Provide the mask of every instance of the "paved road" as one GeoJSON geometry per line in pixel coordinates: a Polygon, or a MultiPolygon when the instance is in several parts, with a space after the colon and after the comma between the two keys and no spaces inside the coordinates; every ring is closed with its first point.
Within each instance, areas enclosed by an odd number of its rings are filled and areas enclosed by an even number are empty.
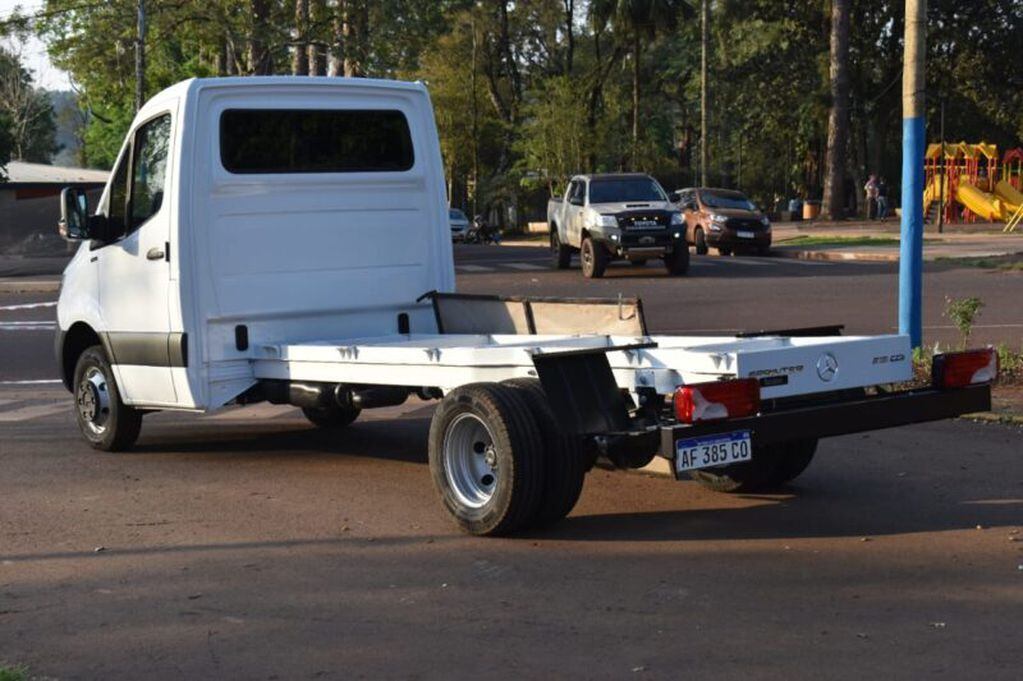
{"type": "MultiPolygon", "coordinates": [[[[511,540],[479,540],[455,533],[435,498],[424,459],[430,405],[415,403],[370,413],[342,435],[313,431],[293,408],[262,405],[205,417],[148,415],[138,451],[119,455],[95,453],[80,444],[67,409],[67,394],[56,386],[0,384],[0,660],[28,663],[41,675],[83,679],[276,678],[719,678],[724,679],[859,678],[1018,679],[1019,621],[1023,608],[1023,472],[1020,428],[956,421],[826,441],[810,470],[784,493],[736,497],[709,493],[693,483],[594,470],[574,515],[548,532],[511,540]]],[[[461,289],[543,293],[643,293],[654,329],[713,329],[784,324],[819,324],[816,313],[892,285],[891,270],[878,266],[698,263],[689,279],[668,279],[652,266],[640,272],[619,267],[603,282],[582,282],[578,271],[556,273],[509,266],[536,263],[542,251],[481,249],[464,255],[458,261],[494,269],[459,274],[461,289]],[[688,301],[693,293],[732,295],[742,314],[688,301]]],[[[49,329],[31,329],[53,319],[53,307],[0,309],[0,380],[52,379],[49,329]]],[[[928,280],[959,286],[1000,286],[1001,276],[951,269],[931,272],[928,280]]],[[[871,331],[868,299],[848,322],[854,331],[871,331]]],[[[52,296],[5,296],[0,307],[47,302],[52,296]]]]}

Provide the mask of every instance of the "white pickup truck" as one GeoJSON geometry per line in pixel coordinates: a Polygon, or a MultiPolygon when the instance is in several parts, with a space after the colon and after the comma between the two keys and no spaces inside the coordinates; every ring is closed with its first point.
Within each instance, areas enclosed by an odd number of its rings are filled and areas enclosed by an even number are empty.
{"type": "Polygon", "coordinates": [[[842,337],[836,329],[759,332],[737,337],[680,337],[649,335],[639,301],[456,295],[442,161],[429,96],[422,84],[327,78],[252,77],[184,81],[156,95],[137,114],[94,215],[83,193],[68,188],[62,195],[61,233],[81,245],[64,274],[58,307],[57,360],[83,437],[98,450],[125,450],[138,438],[144,415],[157,410],[204,412],[262,401],[296,405],[319,427],[343,429],[365,409],[399,404],[412,397],[439,401],[429,433],[428,452],[431,474],[445,507],[461,528],[478,535],[505,534],[558,521],[575,506],[587,470],[599,461],[625,468],[642,466],[658,455],[671,461],[676,473],[723,491],[752,490],[790,481],[810,463],[818,438],[987,410],[997,365],[990,349],[942,356],[935,364],[934,386],[904,392],[885,388],[912,377],[911,352],[907,336],[842,337]]]}
{"type": "Polygon", "coordinates": [[[639,173],[576,175],[568,184],[564,197],[551,199],[548,204],[548,223],[553,264],[557,269],[568,269],[573,253],[579,252],[583,273],[586,278],[602,278],[607,266],[612,260],[623,259],[642,266],[651,258],[660,258],[671,275],[687,274],[690,259],[683,216],[656,180],[648,175],[639,173]]]}

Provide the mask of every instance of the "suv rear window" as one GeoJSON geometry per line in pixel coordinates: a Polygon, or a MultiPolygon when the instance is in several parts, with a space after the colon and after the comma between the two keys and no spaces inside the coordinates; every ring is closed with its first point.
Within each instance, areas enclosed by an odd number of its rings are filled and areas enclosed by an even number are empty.
{"type": "Polygon", "coordinates": [[[273,109],[232,109],[223,112],[220,119],[220,150],[222,165],[230,172],[240,174],[368,172],[406,171],[413,166],[414,158],[411,136],[407,120],[402,112],[393,110],[295,110],[273,109]]]}

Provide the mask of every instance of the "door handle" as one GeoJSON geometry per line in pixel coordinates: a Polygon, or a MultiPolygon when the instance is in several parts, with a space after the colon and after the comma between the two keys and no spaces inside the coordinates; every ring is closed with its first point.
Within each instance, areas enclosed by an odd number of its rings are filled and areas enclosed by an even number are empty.
{"type": "Polygon", "coordinates": [[[154,247],[149,249],[146,255],[147,259],[151,261],[163,260],[165,257],[165,252],[162,248],[154,247]]]}

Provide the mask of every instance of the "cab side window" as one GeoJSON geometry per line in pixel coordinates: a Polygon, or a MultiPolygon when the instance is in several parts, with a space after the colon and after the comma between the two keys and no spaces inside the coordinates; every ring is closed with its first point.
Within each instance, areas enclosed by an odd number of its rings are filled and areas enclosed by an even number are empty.
{"type": "Polygon", "coordinates": [[[167,175],[171,117],[167,114],[152,120],[140,127],[135,136],[131,190],[129,232],[133,231],[158,212],[163,202],[167,175]]]}
{"type": "Polygon", "coordinates": [[[118,238],[124,234],[127,222],[126,217],[128,190],[128,170],[131,160],[131,148],[129,143],[114,172],[105,213],[111,234],[111,240],[118,238]]]}

